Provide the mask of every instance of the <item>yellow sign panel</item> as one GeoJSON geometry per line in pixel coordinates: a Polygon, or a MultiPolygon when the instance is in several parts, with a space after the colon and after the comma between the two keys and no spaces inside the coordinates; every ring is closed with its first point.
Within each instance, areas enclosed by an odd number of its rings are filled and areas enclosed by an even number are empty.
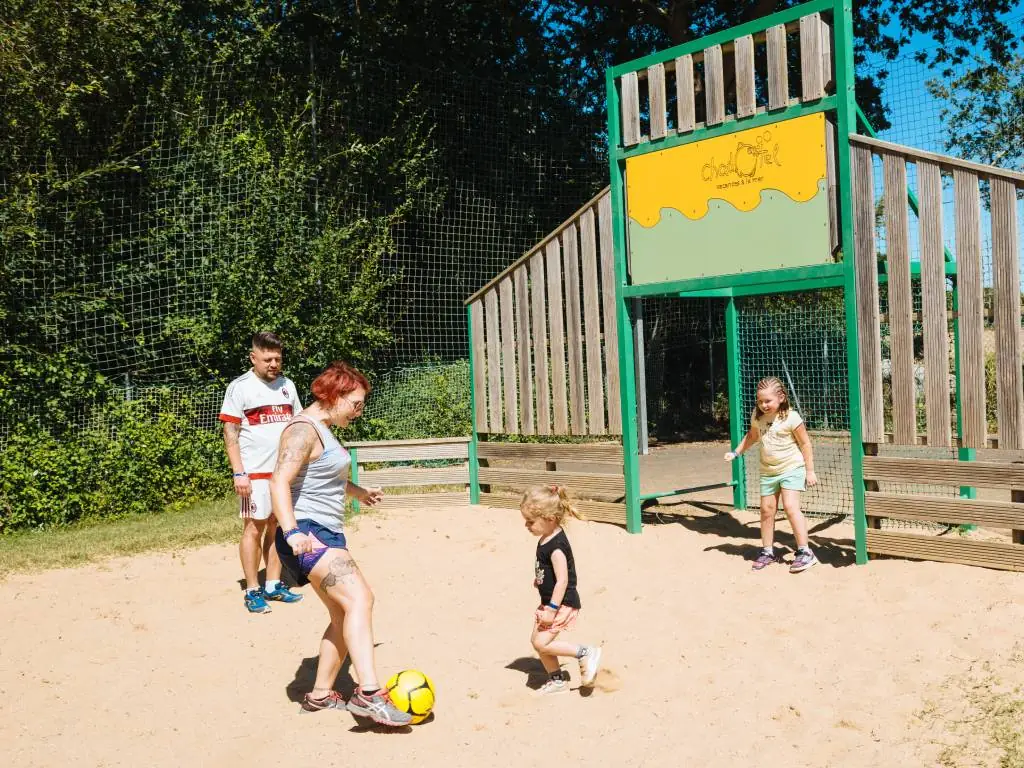
{"type": "Polygon", "coordinates": [[[626,162],[627,208],[629,218],[642,227],[653,227],[660,221],[663,209],[672,209],[692,220],[702,219],[708,212],[710,201],[716,199],[729,203],[739,211],[752,211],[761,203],[763,190],[777,190],[795,202],[802,203],[810,200],[819,192],[819,183],[826,175],[825,124],[824,113],[819,113],[629,158],[626,162]]]}

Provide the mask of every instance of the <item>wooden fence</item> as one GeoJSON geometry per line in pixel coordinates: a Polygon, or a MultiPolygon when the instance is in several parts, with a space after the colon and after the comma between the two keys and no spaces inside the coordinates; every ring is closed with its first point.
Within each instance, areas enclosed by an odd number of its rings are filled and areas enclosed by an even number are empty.
{"type": "Polygon", "coordinates": [[[610,196],[607,187],[543,240],[466,301],[469,308],[476,431],[481,434],[550,435],[618,435],[622,429],[616,321],[610,196]]]}
{"type": "Polygon", "coordinates": [[[851,136],[862,416],[864,436],[869,552],[1024,570],[1024,465],[1010,462],[1024,460],[1024,380],[1022,376],[1020,250],[1018,239],[1017,195],[1024,186],[1024,174],[973,163],[860,136],[851,136]],[[1008,542],[987,542],[880,530],[881,518],[981,525],[1010,531],[1008,542]],[[999,447],[998,455],[1011,461],[960,461],[878,456],[878,444],[887,443],[980,449],[999,447]],[[881,482],[1004,489],[1010,493],[1007,501],[923,496],[878,492],[881,482]],[[997,434],[988,435],[984,348],[985,320],[992,316],[995,339],[997,434]],[[982,193],[990,195],[991,315],[985,305],[982,193]],[[916,166],[917,242],[921,259],[912,261],[908,192],[908,163],[916,166]],[[944,235],[943,184],[952,181],[955,259],[947,259],[944,235]],[[881,201],[885,254],[879,254],[876,244],[877,203],[874,182],[875,159],[880,159],[883,178],[881,201]],[[950,336],[954,321],[958,326],[953,354],[959,358],[959,393],[951,389],[950,336]],[[887,322],[891,387],[883,388],[882,329],[887,322]],[[887,276],[887,314],[882,317],[879,291],[880,273],[887,276]],[[923,360],[915,361],[915,323],[923,340],[923,360]],[[914,312],[913,284],[919,273],[921,312],[914,312]],[[919,403],[915,369],[924,366],[923,398],[919,403]],[[961,431],[955,432],[954,403],[959,396],[961,431]],[[956,281],[956,308],[947,287],[947,278],[956,281]]]}
{"type": "Polygon", "coordinates": [[[742,36],[726,43],[713,45],[697,53],[682,55],[666,63],[656,63],[644,69],[622,74],[618,79],[621,122],[621,144],[625,148],[674,135],[684,135],[700,128],[717,126],[733,118],[749,117],[761,112],[780,110],[794,104],[819,100],[831,91],[834,79],[831,18],[813,12],[787,24],[779,24],[759,32],[742,36]],[[670,79],[675,92],[675,114],[669,120],[667,95],[670,79]],[[765,84],[766,104],[757,104],[758,82],[765,84]],[[791,98],[791,82],[800,82],[800,92],[791,98]],[[789,50],[799,49],[799,56],[791,56],[789,50]]]}
{"type": "Polygon", "coordinates": [[[454,506],[469,504],[468,484],[470,479],[468,462],[470,438],[464,437],[435,439],[353,442],[345,444],[352,458],[351,480],[361,486],[380,487],[386,490],[384,498],[379,506],[383,508],[454,506]],[[442,466],[424,466],[425,463],[443,461],[442,466]],[[365,465],[374,465],[373,469],[367,470],[365,465]]]}

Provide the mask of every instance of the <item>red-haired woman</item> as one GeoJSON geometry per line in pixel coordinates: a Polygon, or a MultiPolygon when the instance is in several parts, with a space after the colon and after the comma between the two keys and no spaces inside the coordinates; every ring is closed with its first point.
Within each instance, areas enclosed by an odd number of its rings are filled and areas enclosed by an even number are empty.
{"type": "Polygon", "coordinates": [[[383,496],[379,488],[363,488],[348,481],[351,457],[329,431],[328,425],[343,427],[361,415],[371,386],[363,374],[344,362],[333,362],[311,385],[316,402],[292,420],[281,436],[277,463],[271,482],[273,510],[278,522],[276,545],[281,558],[299,577],[300,584],[310,582],[330,613],[330,622],[322,637],[314,689],[303,697],[303,710],[344,709],[387,726],[401,726],[410,722],[412,716],[395,708],[379,683],[375,668],[372,623],[373,594],[347,548],[343,527],[346,494],[372,506],[383,496]],[[332,686],[348,653],[359,685],[347,704],[332,686]]]}

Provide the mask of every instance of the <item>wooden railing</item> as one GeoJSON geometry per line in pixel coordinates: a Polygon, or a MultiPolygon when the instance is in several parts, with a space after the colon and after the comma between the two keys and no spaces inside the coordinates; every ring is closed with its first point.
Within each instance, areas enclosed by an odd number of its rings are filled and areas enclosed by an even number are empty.
{"type": "Polygon", "coordinates": [[[476,431],[482,434],[561,435],[621,435],[621,420],[610,197],[606,187],[571,217],[466,301],[469,308],[476,431]]]}
{"type": "Polygon", "coordinates": [[[456,437],[435,439],[352,442],[345,444],[352,458],[351,480],[361,486],[380,487],[386,491],[380,506],[384,508],[465,505],[469,503],[468,484],[470,479],[468,462],[470,437],[456,437]],[[422,466],[423,462],[447,460],[442,466],[422,466]],[[376,465],[371,471],[364,468],[367,464],[376,465]],[[379,466],[398,463],[402,466],[379,466]]]}
{"type": "MultiPolygon", "coordinates": [[[[630,148],[645,142],[721,125],[731,119],[750,117],[760,112],[782,110],[791,105],[819,100],[832,92],[834,75],[832,22],[828,15],[816,12],[793,18],[797,11],[775,15],[794,20],[764,26],[754,23],[734,31],[752,31],[690,53],[692,46],[686,45],[641,61],[679,54],[665,61],[655,61],[638,70],[623,72],[617,77],[622,148],[630,148]],[[674,79],[675,101],[674,127],[669,126],[667,80],[674,79]],[[790,81],[800,80],[800,92],[793,99],[790,95],[790,81]],[[800,57],[790,57],[788,51],[795,46],[799,47],[800,57]],[[759,59],[765,62],[765,70],[759,71],[755,65],[759,59]],[[755,49],[764,46],[765,56],[755,56],[755,49]],[[646,132],[640,118],[648,116],[646,132]],[[759,92],[758,82],[767,84],[759,92]]],[[[711,41],[722,36],[713,34],[711,41]]]]}

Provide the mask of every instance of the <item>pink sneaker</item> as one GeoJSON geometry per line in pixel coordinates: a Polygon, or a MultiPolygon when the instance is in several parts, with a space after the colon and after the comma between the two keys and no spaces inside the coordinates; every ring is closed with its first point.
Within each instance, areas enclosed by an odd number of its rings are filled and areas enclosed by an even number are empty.
{"type": "Polygon", "coordinates": [[[774,563],[780,562],[779,558],[774,554],[774,550],[770,553],[762,549],[758,557],[752,565],[752,570],[758,571],[774,563]]]}

